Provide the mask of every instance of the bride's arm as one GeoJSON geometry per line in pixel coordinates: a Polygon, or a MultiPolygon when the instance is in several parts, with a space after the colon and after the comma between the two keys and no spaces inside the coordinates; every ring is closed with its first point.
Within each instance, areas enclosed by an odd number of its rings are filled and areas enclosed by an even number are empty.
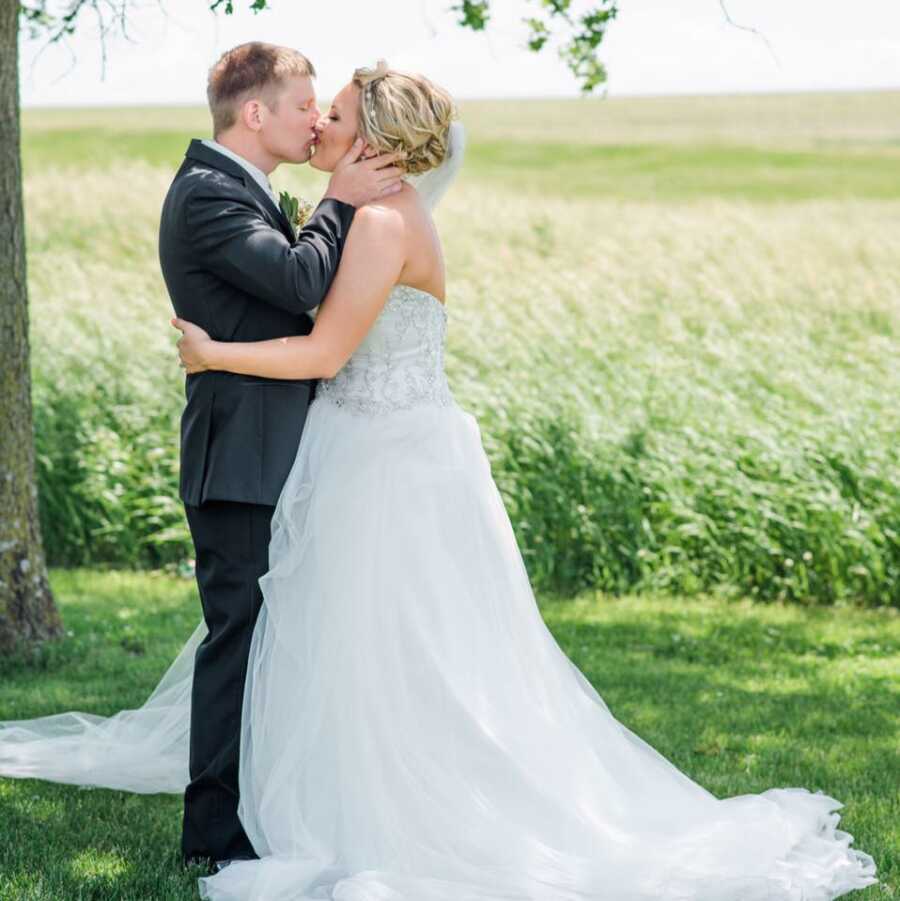
{"type": "Polygon", "coordinates": [[[386,207],[366,206],[357,212],[349,232],[340,266],[316,319],[312,333],[307,336],[293,336],[257,342],[220,342],[211,340],[203,330],[183,320],[173,318],[172,323],[185,333],[178,343],[182,360],[188,373],[211,369],[278,379],[332,378],[346,362],[369,330],[380,312],[391,289],[397,282],[405,262],[402,218],[397,211],[386,207]]]}

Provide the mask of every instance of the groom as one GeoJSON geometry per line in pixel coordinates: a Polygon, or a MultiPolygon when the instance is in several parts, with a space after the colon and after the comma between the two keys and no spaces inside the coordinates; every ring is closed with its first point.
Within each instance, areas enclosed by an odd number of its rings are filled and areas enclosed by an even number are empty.
{"type": "MultiPolygon", "coordinates": [[[[305,314],[323,300],[337,268],[356,207],[401,189],[395,155],[360,160],[361,141],[335,169],[324,198],[298,235],[280,208],[266,176],[282,162],[308,162],[316,142],[315,124],[320,116],[312,80],[316,72],[308,59],[293,49],[253,41],[226,52],[210,71],[207,91],[215,140],[192,140],[163,204],[159,238],[160,265],[177,316],[195,322],[221,341],[254,341],[310,332],[313,321],[305,314]]],[[[237,815],[241,708],[250,640],[262,599],[258,579],[267,571],[270,523],[280,491],[294,460],[314,384],[308,380],[291,381],[239,376],[224,372],[205,372],[186,376],[186,407],[182,416],[180,492],[195,549],[196,575],[208,635],[196,652],[191,703],[189,781],[184,796],[182,859],[186,863],[257,857],[237,815]]]]}

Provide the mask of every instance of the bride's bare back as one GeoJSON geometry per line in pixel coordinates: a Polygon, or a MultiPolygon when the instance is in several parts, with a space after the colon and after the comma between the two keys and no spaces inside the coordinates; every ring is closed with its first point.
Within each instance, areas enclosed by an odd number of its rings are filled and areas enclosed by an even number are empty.
{"type": "Polygon", "coordinates": [[[430,293],[442,302],[445,302],[445,270],[441,243],[430,213],[414,187],[407,182],[400,193],[380,201],[374,205],[389,210],[402,219],[402,243],[403,263],[397,282],[430,293]]]}

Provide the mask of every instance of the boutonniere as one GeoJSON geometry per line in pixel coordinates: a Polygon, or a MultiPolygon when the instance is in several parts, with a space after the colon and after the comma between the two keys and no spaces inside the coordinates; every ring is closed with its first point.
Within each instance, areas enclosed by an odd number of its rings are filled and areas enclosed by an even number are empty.
{"type": "Polygon", "coordinates": [[[306,200],[292,195],[285,191],[282,191],[279,197],[279,202],[280,208],[287,219],[295,229],[295,233],[301,229],[309,219],[314,209],[313,204],[306,200]]]}

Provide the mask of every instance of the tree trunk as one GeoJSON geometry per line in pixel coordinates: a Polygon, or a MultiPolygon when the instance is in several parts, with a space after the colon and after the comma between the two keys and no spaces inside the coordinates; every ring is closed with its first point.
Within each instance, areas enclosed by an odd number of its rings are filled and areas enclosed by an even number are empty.
{"type": "Polygon", "coordinates": [[[47,578],[39,524],[35,476],[33,430],[29,366],[28,309],[20,150],[18,63],[18,0],[0,0],[0,653],[7,653],[23,641],[30,642],[58,636],[63,631],[47,578]]]}

